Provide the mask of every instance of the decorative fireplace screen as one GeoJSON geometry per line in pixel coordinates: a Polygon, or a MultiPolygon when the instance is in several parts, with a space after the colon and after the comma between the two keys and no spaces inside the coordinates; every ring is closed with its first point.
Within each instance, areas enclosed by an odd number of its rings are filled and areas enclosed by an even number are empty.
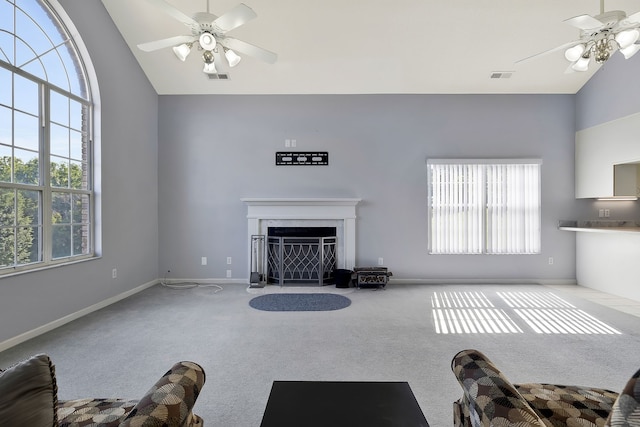
{"type": "Polygon", "coordinates": [[[321,287],[327,281],[332,280],[333,272],[336,266],[337,252],[337,236],[323,237],[268,236],[268,250],[267,248],[268,279],[270,283],[278,283],[282,285],[288,283],[318,283],[321,287]]]}

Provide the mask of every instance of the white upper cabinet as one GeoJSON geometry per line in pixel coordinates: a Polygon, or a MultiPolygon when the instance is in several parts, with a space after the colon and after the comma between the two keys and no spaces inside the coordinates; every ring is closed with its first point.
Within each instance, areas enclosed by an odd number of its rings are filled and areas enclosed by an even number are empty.
{"type": "Polygon", "coordinates": [[[575,194],[576,198],[590,198],[619,196],[628,194],[621,194],[620,185],[629,189],[632,184],[622,184],[620,168],[618,172],[618,191],[615,191],[615,165],[640,162],[640,113],[629,116],[577,132],[575,144],[575,194]]]}

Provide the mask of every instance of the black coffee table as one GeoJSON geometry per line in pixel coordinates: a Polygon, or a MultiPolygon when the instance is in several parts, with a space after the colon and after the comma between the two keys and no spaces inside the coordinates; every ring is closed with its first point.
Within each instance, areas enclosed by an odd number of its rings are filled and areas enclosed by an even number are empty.
{"type": "Polygon", "coordinates": [[[326,382],[304,381],[274,381],[260,427],[385,427],[429,427],[408,382],[326,382]]]}

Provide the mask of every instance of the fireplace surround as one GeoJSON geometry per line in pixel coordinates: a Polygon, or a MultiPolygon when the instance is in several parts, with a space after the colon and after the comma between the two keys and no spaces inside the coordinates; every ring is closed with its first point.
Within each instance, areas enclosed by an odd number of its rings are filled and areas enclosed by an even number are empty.
{"type": "Polygon", "coordinates": [[[345,269],[351,269],[355,266],[356,246],[356,206],[362,200],[358,198],[243,198],[240,200],[247,205],[248,232],[247,236],[249,260],[251,250],[250,239],[251,235],[267,235],[269,227],[336,227],[337,248],[336,268],[345,269]]]}

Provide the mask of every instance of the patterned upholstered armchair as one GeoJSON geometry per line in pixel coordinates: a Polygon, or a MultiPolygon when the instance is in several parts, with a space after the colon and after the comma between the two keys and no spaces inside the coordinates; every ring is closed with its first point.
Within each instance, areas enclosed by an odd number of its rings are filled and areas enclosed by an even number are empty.
{"type": "Polygon", "coordinates": [[[4,371],[0,371],[0,424],[4,426],[55,427],[80,427],[84,426],[99,427],[203,427],[203,420],[191,411],[205,381],[205,373],[201,366],[192,362],[178,362],[156,382],[140,400],[90,398],[75,400],[57,401],[57,386],[54,366],[47,355],[40,354],[12,366],[4,371]]]}
{"type": "Polygon", "coordinates": [[[522,384],[512,384],[496,366],[483,354],[476,350],[465,350],[458,353],[452,360],[452,369],[463,389],[463,397],[454,403],[454,427],[505,427],[509,426],[528,427],[592,426],[597,427],[640,427],[640,369],[635,373],[620,394],[609,390],[587,387],[532,383],[522,384]]]}

